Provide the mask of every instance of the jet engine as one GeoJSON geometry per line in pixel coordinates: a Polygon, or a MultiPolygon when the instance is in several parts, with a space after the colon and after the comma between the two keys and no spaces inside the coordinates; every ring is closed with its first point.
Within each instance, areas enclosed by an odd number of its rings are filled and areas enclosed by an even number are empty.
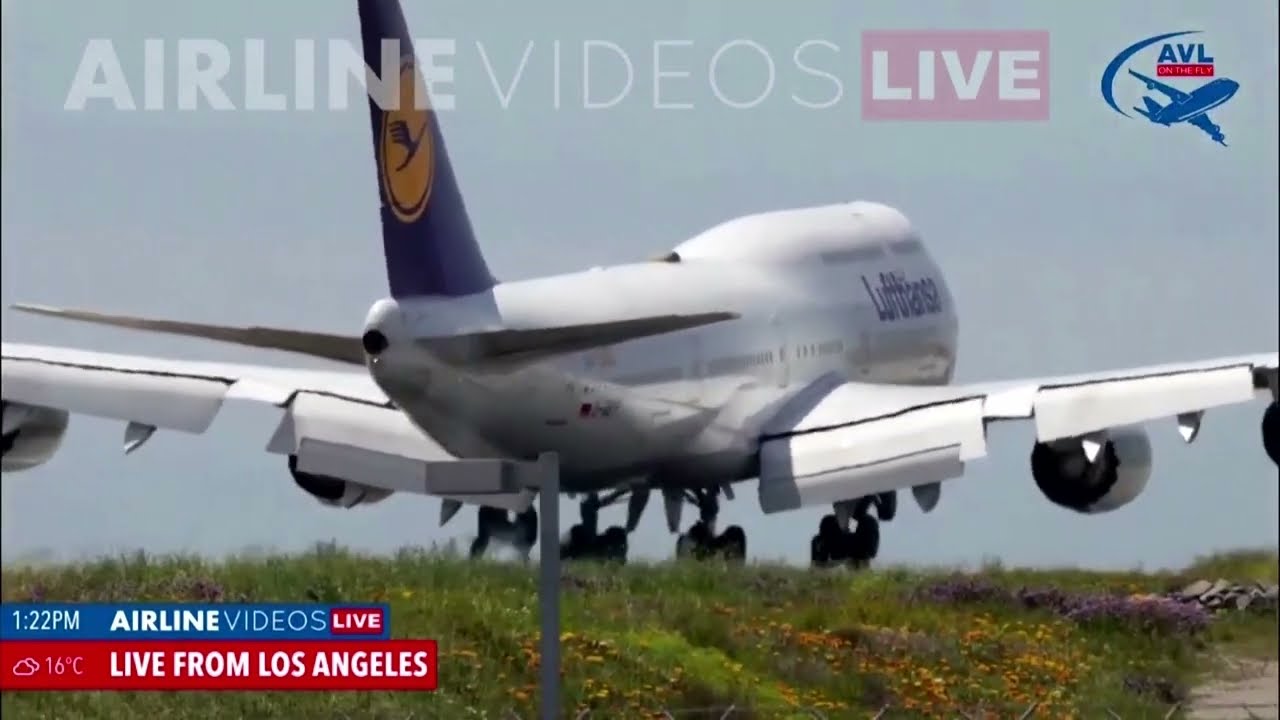
{"type": "Polygon", "coordinates": [[[1264,414],[1262,422],[1262,432],[1264,448],[1267,454],[1275,464],[1280,465],[1280,401],[1273,401],[1268,406],[1264,414]]]}
{"type": "Polygon", "coordinates": [[[11,402],[0,402],[0,414],[2,418],[2,432],[0,436],[0,470],[7,472],[24,470],[38,466],[48,461],[59,447],[69,422],[69,413],[62,410],[11,402]]]}
{"type": "Polygon", "coordinates": [[[288,461],[289,470],[296,484],[323,505],[348,509],[361,505],[369,505],[382,501],[391,495],[392,491],[368,486],[363,484],[339,478],[302,472],[297,469],[297,455],[290,455],[288,461]]]}
{"type": "Polygon", "coordinates": [[[1035,444],[1030,457],[1033,476],[1037,485],[1046,498],[1058,505],[1084,514],[1096,514],[1115,510],[1136,499],[1144,489],[1152,473],[1152,452],[1147,432],[1139,427],[1126,427],[1083,438],[1069,438],[1035,444]],[[1096,451],[1090,461],[1090,450],[1096,451]]]}

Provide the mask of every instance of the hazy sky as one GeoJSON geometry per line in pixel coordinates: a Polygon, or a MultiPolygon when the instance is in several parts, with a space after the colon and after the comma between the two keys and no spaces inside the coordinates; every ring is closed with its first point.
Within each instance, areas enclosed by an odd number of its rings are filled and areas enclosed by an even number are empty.
{"type": "MultiPolygon", "coordinates": [[[[957,1],[752,3],[729,0],[537,4],[411,1],[406,9],[414,36],[455,38],[454,109],[442,118],[453,162],[489,263],[506,280],[644,258],[728,217],[761,210],[865,198],[895,204],[913,218],[946,271],[962,314],[959,380],[1019,377],[1273,350],[1277,345],[1277,8],[1274,2],[1050,3],[957,1]],[[891,28],[1044,29],[1051,31],[1051,120],[1031,123],[865,123],[859,120],[859,33],[891,28]],[[1213,113],[1231,145],[1225,149],[1190,127],[1159,128],[1115,114],[1099,97],[1099,79],[1110,58],[1138,38],[1197,28],[1220,73],[1241,82],[1239,95],[1213,113]],[[777,67],[773,93],[755,108],[734,111],[716,100],[707,67],[718,47],[748,37],[768,50],[777,67]],[[609,110],[583,110],[582,46],[588,39],[616,43],[632,60],[635,77],[628,96],[609,110]],[[692,110],[653,110],[652,44],[658,40],[691,41],[662,62],[692,75],[663,86],[663,100],[692,102],[692,110]],[[792,98],[830,99],[834,84],[798,70],[791,55],[811,39],[834,44],[805,58],[842,81],[842,99],[826,110],[806,110],[792,98]],[[488,71],[505,90],[532,41],[524,73],[505,110],[488,71]],[[555,40],[560,40],[560,108],[554,104],[555,40]]],[[[245,76],[244,39],[265,38],[269,89],[288,88],[295,38],[358,38],[354,1],[291,3],[47,2],[5,0],[3,7],[3,302],[28,301],[195,320],[357,332],[369,303],[386,293],[366,109],[358,102],[345,112],[116,112],[102,101],[79,113],[62,108],[88,40],[111,38],[141,104],[144,38],[165,38],[169,108],[173,108],[177,38],[214,38],[232,46],[232,78],[245,76]]],[[[219,553],[256,545],[292,550],[326,538],[367,550],[472,535],[472,511],[438,529],[438,500],[404,496],[352,512],[323,508],[293,486],[281,457],[262,452],[279,411],[231,403],[204,437],[161,432],[138,454],[122,457],[123,424],[75,416],[61,452],[44,467],[3,478],[3,555],[6,560],[45,548],[65,557],[135,548],[219,553]]],[[[962,563],[994,556],[1016,563],[1072,563],[1092,566],[1171,565],[1217,548],[1277,543],[1277,472],[1260,447],[1261,402],[1211,413],[1195,446],[1182,446],[1171,420],[1151,427],[1157,462],[1150,487],[1134,504],[1104,517],[1079,517],[1044,501],[1029,476],[1030,425],[994,429],[989,456],[945,488],[940,506],[928,517],[905,499],[898,519],[883,528],[883,560],[962,563]]],[[[320,365],[282,355],[21,316],[4,310],[4,339],[227,361],[320,365]]],[[[752,484],[721,515],[746,527],[752,555],[804,559],[822,509],[762,518],[752,484]]],[[[734,52],[717,67],[721,90],[740,99],[758,93],[767,79],[763,57],[734,52]]],[[[665,558],[674,548],[656,501],[632,541],[633,555],[665,558]]],[[[605,101],[623,88],[622,62],[602,51],[592,59],[591,97],[605,101]]],[[[224,87],[240,106],[245,85],[237,79],[224,87]]],[[[621,522],[621,508],[601,520],[621,522]]]]}

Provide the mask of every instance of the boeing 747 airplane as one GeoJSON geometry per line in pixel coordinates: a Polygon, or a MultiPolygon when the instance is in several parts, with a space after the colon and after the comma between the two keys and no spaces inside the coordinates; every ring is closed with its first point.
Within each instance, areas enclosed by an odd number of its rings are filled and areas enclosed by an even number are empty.
{"type": "Polygon", "coordinates": [[[753,480],[764,514],[828,505],[811,545],[814,564],[867,564],[879,551],[879,523],[895,516],[897,492],[909,490],[924,513],[939,503],[942,482],[961,477],[967,464],[986,455],[989,424],[1030,421],[1037,438],[1029,453],[1030,475],[1048,501],[1080,513],[1110,512],[1137,498],[1151,475],[1152,453],[1144,423],[1161,420],[1193,442],[1207,409],[1261,399],[1269,402],[1261,421],[1264,452],[1280,463],[1277,352],[1087,374],[953,385],[959,316],[945,277],[909,220],[894,207],[863,201],[770,212],[733,219],[685,241],[654,260],[516,282],[495,281],[477,243],[436,117],[430,110],[398,0],[357,1],[366,63],[384,71],[370,86],[370,117],[389,296],[373,304],[358,335],[189,323],[27,305],[20,309],[50,316],[300,353],[348,366],[330,371],[171,360],[38,345],[3,344],[3,471],[38,467],[57,451],[72,413],[124,421],[124,451],[133,453],[159,428],[203,434],[228,398],[281,407],[281,422],[265,448],[284,457],[295,484],[324,504],[346,508],[378,502],[398,491],[441,496],[443,525],[465,504],[480,506],[475,556],[497,539],[529,552],[537,537],[536,485],[516,484],[497,494],[468,493],[470,477],[505,481],[511,468],[550,452],[558,453],[562,491],[581,499],[581,517],[559,549],[564,557],[626,557],[627,541],[653,494],[660,495],[680,555],[746,557],[746,535],[740,527],[715,530],[719,502],[753,480]],[[626,524],[599,530],[598,509],[624,501],[626,524]],[[681,534],[682,507],[695,505],[699,519],[681,534]]]}
{"type": "Polygon", "coordinates": [[[1148,76],[1129,70],[1130,75],[1143,82],[1148,90],[1157,90],[1170,98],[1170,104],[1162,106],[1148,96],[1142,97],[1144,108],[1134,107],[1135,111],[1157,124],[1168,126],[1180,123],[1188,123],[1202,130],[1216,143],[1226,146],[1225,137],[1220,127],[1211,120],[1207,112],[1229,101],[1240,88],[1236,81],[1226,78],[1217,78],[1188,93],[1156,80],[1148,76]]]}

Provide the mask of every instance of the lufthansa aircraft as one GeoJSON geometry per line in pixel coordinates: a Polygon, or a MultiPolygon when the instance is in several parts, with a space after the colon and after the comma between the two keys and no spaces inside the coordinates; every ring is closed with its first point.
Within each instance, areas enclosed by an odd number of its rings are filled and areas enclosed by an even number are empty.
{"type": "Polygon", "coordinates": [[[349,366],[329,371],[182,361],[6,342],[3,347],[3,470],[40,466],[57,450],[72,413],[122,420],[126,453],[136,450],[159,428],[202,434],[228,398],[279,406],[282,420],[265,449],[284,456],[295,483],[325,504],[348,508],[404,491],[440,495],[443,525],[466,503],[480,506],[476,555],[496,538],[528,552],[536,537],[535,483],[518,471],[545,452],[558,453],[562,490],[582,499],[582,516],[560,548],[564,557],[626,557],[627,538],[653,494],[661,495],[670,532],[680,533],[683,505],[695,505],[700,517],[676,542],[680,555],[745,557],[747,540],[741,528],[714,529],[720,500],[754,479],[763,513],[829,505],[811,544],[814,564],[866,564],[879,550],[879,523],[895,516],[897,491],[909,489],[925,513],[938,503],[942,481],[961,477],[967,463],[986,455],[989,423],[1030,421],[1038,438],[1029,453],[1031,476],[1048,500],[1081,514],[1110,511],[1135,499],[1149,480],[1152,458],[1144,421],[1162,421],[1191,443],[1208,408],[1263,399],[1262,440],[1270,459],[1280,461],[1277,352],[1071,376],[953,385],[959,321],[944,277],[906,216],[891,207],[864,201],[746,215],[709,229],[649,261],[516,282],[495,281],[477,244],[435,115],[426,108],[425,92],[398,0],[358,0],[365,61],[384,72],[370,81],[370,114],[390,296],[372,305],[359,335],[259,327],[219,326],[31,306],[20,308],[45,315],[301,353],[349,366]],[[626,525],[599,529],[599,508],[626,501],[626,525]]]}

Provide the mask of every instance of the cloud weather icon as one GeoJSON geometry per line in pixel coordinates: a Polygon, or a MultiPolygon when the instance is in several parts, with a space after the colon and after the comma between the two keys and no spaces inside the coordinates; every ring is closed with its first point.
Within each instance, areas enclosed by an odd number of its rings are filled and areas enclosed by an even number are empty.
{"type": "Polygon", "coordinates": [[[38,673],[40,669],[40,665],[35,659],[28,657],[16,662],[12,669],[13,676],[26,677],[34,675],[38,673]]]}

